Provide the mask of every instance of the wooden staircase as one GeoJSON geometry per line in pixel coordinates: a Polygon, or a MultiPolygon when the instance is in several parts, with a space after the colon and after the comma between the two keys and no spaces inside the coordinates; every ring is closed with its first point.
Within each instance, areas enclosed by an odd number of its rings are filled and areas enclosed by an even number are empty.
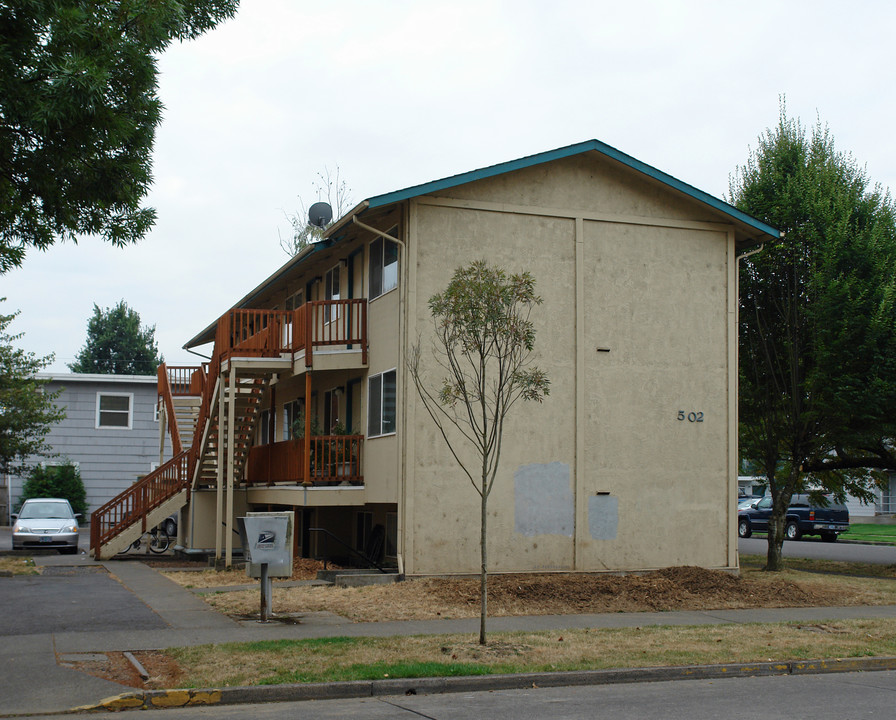
{"type": "Polygon", "coordinates": [[[244,482],[262,399],[273,374],[262,364],[237,360],[289,357],[291,364],[303,353],[306,367],[312,366],[312,347],[319,346],[347,345],[361,348],[364,365],[367,360],[366,300],[344,300],[327,302],[311,302],[293,311],[232,309],[218,320],[212,360],[198,367],[169,367],[163,364],[158,371],[159,395],[172,444],[174,457],[91,514],[91,556],[102,560],[126,549],[131,542],[188,503],[192,489],[214,487],[223,480],[236,485],[244,482]],[[325,305],[340,305],[339,316],[345,319],[337,329],[321,322],[325,305]]]}

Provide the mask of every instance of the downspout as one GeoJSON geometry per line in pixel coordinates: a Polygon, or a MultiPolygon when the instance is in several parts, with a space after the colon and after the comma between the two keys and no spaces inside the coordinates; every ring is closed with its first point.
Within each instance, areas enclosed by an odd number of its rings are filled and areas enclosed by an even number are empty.
{"type": "Polygon", "coordinates": [[[356,216],[352,216],[352,222],[361,228],[387,240],[397,243],[403,250],[406,247],[404,242],[398,238],[395,237],[368,225],[358,220],[356,216]]]}
{"type": "MultiPolygon", "coordinates": [[[[405,386],[406,372],[401,372],[402,381],[396,383],[396,392],[402,396],[396,398],[396,406],[402,408],[401,417],[404,424],[396,438],[399,485],[399,497],[397,517],[399,532],[397,555],[399,574],[404,576],[405,568],[400,538],[406,510],[405,480],[407,471],[404,444],[404,439],[407,432],[407,410],[405,386]]],[[[399,361],[403,366],[407,349],[407,340],[405,336],[407,306],[410,301],[409,276],[411,271],[407,259],[407,247],[405,242],[358,220],[357,215],[352,215],[353,224],[379,237],[397,244],[401,249],[399,260],[399,268],[405,279],[404,284],[399,280],[399,301],[398,334],[400,345],[400,356],[399,361]]],[[[405,232],[410,232],[409,225],[408,211],[404,210],[402,226],[405,232]]]]}
{"type": "MultiPolygon", "coordinates": [[[[740,260],[751,256],[760,252],[764,249],[764,243],[756,248],[738,255],[737,254],[735,260],[739,263],[740,260]]],[[[781,236],[783,239],[783,234],[781,236]]]]}

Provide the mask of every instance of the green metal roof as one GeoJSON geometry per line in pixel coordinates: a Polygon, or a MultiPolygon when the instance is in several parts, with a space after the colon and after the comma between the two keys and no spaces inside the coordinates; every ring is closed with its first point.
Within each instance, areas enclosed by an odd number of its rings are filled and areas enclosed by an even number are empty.
{"type": "Polygon", "coordinates": [[[591,151],[596,151],[723,213],[763,233],[776,238],[781,237],[780,231],[750,216],[727,203],[597,140],[593,139],[576,144],[440,179],[369,198],[367,202],[371,209],[403,201],[414,197],[435,193],[449,188],[591,151]]]}

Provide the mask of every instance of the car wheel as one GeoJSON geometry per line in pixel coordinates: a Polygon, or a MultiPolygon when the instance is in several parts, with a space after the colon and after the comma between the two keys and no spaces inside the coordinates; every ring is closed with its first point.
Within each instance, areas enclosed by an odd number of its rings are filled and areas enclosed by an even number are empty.
{"type": "Polygon", "coordinates": [[[799,540],[802,534],[796,522],[791,521],[786,524],[785,529],[785,538],[788,540],[799,540]]]}
{"type": "Polygon", "coordinates": [[[177,523],[172,519],[170,518],[165,521],[164,528],[167,535],[171,538],[176,538],[177,534],[177,523]]]}
{"type": "Polygon", "coordinates": [[[825,532],[821,534],[822,540],[826,542],[836,542],[838,538],[838,534],[834,532],[825,532]]]}
{"type": "Polygon", "coordinates": [[[738,533],[739,537],[744,538],[748,538],[751,536],[752,532],[749,520],[745,518],[740,518],[738,524],[738,533]]]}

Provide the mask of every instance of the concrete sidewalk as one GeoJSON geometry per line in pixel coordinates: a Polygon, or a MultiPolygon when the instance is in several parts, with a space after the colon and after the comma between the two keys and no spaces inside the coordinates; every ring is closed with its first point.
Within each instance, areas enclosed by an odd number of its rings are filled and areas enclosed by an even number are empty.
{"type": "MultiPolygon", "coordinates": [[[[124,693],[143,698],[138,703],[165,696],[163,691],[151,693],[100,680],[61,665],[67,657],[87,653],[164,649],[171,647],[271,639],[298,639],[334,636],[386,636],[478,632],[478,619],[362,623],[355,623],[329,613],[306,613],[294,626],[277,622],[235,621],[216,612],[194,594],[142,563],[133,561],[115,561],[103,564],[128,590],[161,618],[167,627],[156,629],[77,632],[70,631],[41,635],[27,635],[0,637],[0,716],[61,712],[80,706],[93,706],[108,697],[124,693]]],[[[832,607],[603,614],[490,618],[489,625],[492,632],[632,627],[650,625],[691,625],[799,621],[811,622],[856,618],[896,618],[896,606],[870,606],[866,607],[832,607]]],[[[293,686],[292,697],[333,697],[335,693],[354,692],[369,693],[366,683],[352,689],[350,684],[337,683],[341,688],[323,686],[305,687],[293,686]]],[[[233,703],[286,697],[287,686],[278,691],[268,688],[232,689],[228,696],[233,703]]],[[[96,564],[86,557],[42,556],[34,559],[40,565],[96,564]]],[[[475,683],[497,683],[494,687],[506,687],[512,679],[494,676],[477,679],[475,683]]],[[[186,691],[172,694],[171,705],[191,702],[186,691]]],[[[447,689],[444,678],[424,682],[439,691],[447,689]]],[[[769,672],[787,672],[784,664],[769,663],[769,672]]],[[[568,682],[583,682],[581,673],[571,674],[568,682]]],[[[215,699],[201,698],[195,702],[222,702],[220,692],[215,699]]],[[[726,676],[737,670],[732,667],[720,671],[726,676]]],[[[551,684],[564,684],[558,675],[551,684]]]]}

